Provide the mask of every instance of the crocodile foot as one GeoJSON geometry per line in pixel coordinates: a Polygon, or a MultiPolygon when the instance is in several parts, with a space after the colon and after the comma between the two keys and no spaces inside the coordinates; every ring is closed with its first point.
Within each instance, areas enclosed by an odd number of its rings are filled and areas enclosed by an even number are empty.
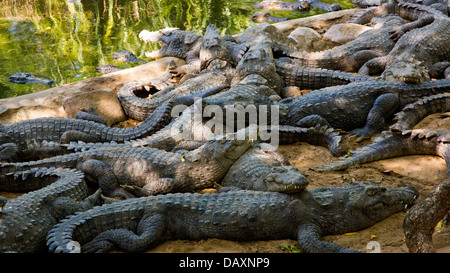
{"type": "Polygon", "coordinates": [[[356,142],[360,142],[371,137],[377,133],[377,131],[371,129],[366,127],[362,127],[364,128],[359,128],[355,129],[350,132],[349,131],[349,136],[352,136],[357,137],[356,142]]]}

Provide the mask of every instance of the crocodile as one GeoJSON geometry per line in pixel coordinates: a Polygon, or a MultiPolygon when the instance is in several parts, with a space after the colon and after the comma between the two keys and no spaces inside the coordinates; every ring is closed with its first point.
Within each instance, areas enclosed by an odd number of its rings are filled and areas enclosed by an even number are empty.
{"type": "Polygon", "coordinates": [[[390,53],[396,42],[389,38],[391,35],[391,31],[404,24],[406,21],[398,16],[392,16],[374,17],[370,23],[374,24],[374,29],[366,31],[359,35],[353,40],[344,44],[324,51],[310,52],[293,48],[285,48],[284,51],[286,56],[293,58],[298,65],[318,68],[322,68],[336,70],[342,70],[348,72],[356,72],[368,61],[374,58],[386,55],[390,53]]]}
{"type": "Polygon", "coordinates": [[[27,73],[18,72],[8,77],[8,81],[12,83],[22,84],[33,83],[40,83],[48,85],[52,85],[56,83],[52,80],[47,79],[43,78],[39,78],[27,73]]]}
{"type": "MultiPolygon", "coordinates": [[[[424,5],[429,6],[444,13],[444,14],[448,14],[450,10],[450,5],[448,5],[448,0],[404,0],[404,2],[406,2],[424,5]]],[[[352,0],[353,4],[361,8],[366,8],[382,6],[383,4],[387,4],[390,0],[352,0]]],[[[371,14],[371,16],[374,16],[379,11],[375,11],[369,9],[362,12],[371,14]]],[[[361,14],[357,15],[352,20],[357,18],[357,17],[361,16],[361,14]]]]}
{"type": "Polygon", "coordinates": [[[145,82],[139,83],[136,82],[127,84],[118,89],[118,97],[127,116],[137,120],[142,120],[149,116],[160,104],[170,99],[189,94],[193,97],[204,97],[212,95],[221,91],[229,85],[234,75],[234,71],[231,58],[225,43],[221,38],[218,29],[213,25],[209,25],[206,29],[199,54],[199,60],[202,71],[197,74],[191,73],[189,78],[182,78],[176,87],[167,87],[155,82],[165,82],[173,76],[174,65],[169,66],[164,74],[149,83],[145,82]],[[149,93],[143,90],[145,86],[154,86],[158,89],[164,89],[152,95],[149,99],[143,98],[149,93]]]}
{"type": "Polygon", "coordinates": [[[69,243],[78,242],[81,246],[80,252],[107,252],[117,248],[130,252],[141,252],[154,247],[162,241],[175,239],[194,240],[214,238],[239,241],[267,240],[288,238],[297,239],[300,247],[305,252],[360,252],[329,242],[320,240],[321,236],[354,232],[371,226],[381,220],[410,206],[419,193],[410,185],[400,188],[386,188],[372,182],[355,182],[341,187],[325,187],[306,190],[296,194],[287,194],[275,192],[245,191],[232,191],[214,194],[180,193],[130,199],[97,207],[85,212],[81,212],[66,218],[59,223],[48,233],[47,244],[50,252],[70,252],[69,243]]]}
{"type": "Polygon", "coordinates": [[[111,73],[116,72],[121,70],[123,70],[113,65],[107,64],[104,65],[101,65],[95,68],[96,73],[107,74],[111,73]]]}
{"type": "Polygon", "coordinates": [[[0,172],[5,173],[27,170],[31,168],[51,166],[69,168],[76,168],[84,172],[87,178],[97,183],[104,194],[109,197],[118,197],[129,198],[134,196],[123,189],[124,186],[139,187],[137,194],[149,195],[180,191],[181,192],[192,191],[210,187],[219,182],[233,162],[238,159],[251,145],[248,133],[242,140],[235,136],[219,136],[195,150],[187,152],[183,155],[151,148],[109,147],[100,148],[48,158],[36,161],[8,163],[0,163],[0,172]]]}
{"type": "Polygon", "coordinates": [[[339,85],[344,85],[353,82],[359,82],[377,79],[378,78],[365,75],[360,75],[338,70],[332,70],[321,68],[314,68],[296,65],[289,60],[279,58],[275,62],[277,72],[284,82],[284,86],[295,86],[303,90],[312,90],[339,85]]]}
{"type": "Polygon", "coordinates": [[[237,160],[233,163],[227,173],[222,180],[220,184],[223,188],[219,188],[219,191],[241,189],[261,191],[283,192],[287,193],[300,191],[304,190],[309,183],[305,176],[294,166],[290,164],[287,158],[274,147],[269,144],[263,143],[252,147],[237,160]]]}
{"type": "Polygon", "coordinates": [[[161,42],[161,49],[145,54],[149,58],[159,58],[169,56],[186,60],[186,64],[174,69],[174,71],[178,74],[198,73],[201,69],[201,63],[199,57],[201,46],[203,42],[203,37],[188,31],[183,31],[176,28],[167,28],[152,32],[144,30],[139,33],[139,38],[145,42],[157,43],[161,42]]]}
{"type": "Polygon", "coordinates": [[[450,37],[450,18],[446,15],[430,7],[406,2],[401,2],[391,1],[384,5],[386,12],[398,14],[402,17],[413,22],[403,25],[391,33],[391,40],[397,40],[396,44],[388,54],[384,56],[380,56],[369,61],[362,66],[357,73],[368,75],[377,74],[381,73],[381,77],[385,80],[418,83],[430,80],[430,67],[439,62],[450,60],[450,47],[447,42],[450,37]]]}
{"type": "Polygon", "coordinates": [[[89,209],[96,205],[101,205],[103,202],[99,191],[90,196],[88,193],[88,188],[84,180],[84,176],[82,172],[73,169],[53,168],[34,168],[27,171],[8,174],[2,174],[0,177],[0,186],[1,190],[10,191],[31,191],[16,198],[7,200],[3,197],[0,197],[1,208],[0,213],[0,252],[24,252],[28,253],[43,252],[47,249],[45,242],[47,232],[60,220],[71,214],[89,209]]]}
{"type": "Polygon", "coordinates": [[[316,170],[317,171],[324,171],[343,170],[355,165],[394,157],[398,157],[408,155],[438,155],[446,161],[448,172],[450,175],[450,154],[449,143],[450,135],[448,131],[440,132],[427,129],[417,129],[415,130],[406,130],[402,132],[383,131],[381,136],[374,139],[372,143],[351,152],[351,156],[344,158],[316,170]]]}
{"type": "Polygon", "coordinates": [[[109,127],[103,124],[88,120],[78,119],[49,117],[27,120],[4,126],[0,124],[0,161],[5,161],[10,160],[14,161],[19,160],[26,161],[66,153],[65,147],[60,144],[72,141],[99,142],[110,142],[108,141],[122,142],[136,138],[142,138],[152,134],[162,128],[170,122],[170,114],[175,101],[169,101],[162,105],[150,116],[145,121],[134,127],[130,128],[119,128],[109,127]]]}
{"type": "Polygon", "coordinates": [[[394,119],[395,123],[389,127],[390,130],[395,131],[401,132],[405,130],[411,130],[421,120],[425,117],[432,114],[437,113],[442,113],[450,111],[450,93],[444,93],[425,97],[417,101],[406,106],[399,112],[395,114],[394,119]]]}
{"type": "Polygon", "coordinates": [[[337,11],[342,9],[340,5],[335,3],[330,5],[322,2],[318,0],[306,0],[291,2],[285,2],[277,0],[273,0],[271,1],[263,1],[254,5],[254,7],[258,9],[271,10],[281,11],[282,10],[301,11],[306,10],[312,7],[316,7],[320,9],[328,12],[337,11]]]}
{"type": "Polygon", "coordinates": [[[279,103],[288,107],[288,114],[281,119],[280,124],[303,127],[308,127],[315,124],[326,125],[337,129],[348,130],[354,129],[349,134],[358,137],[358,141],[372,136],[382,131],[385,126],[385,120],[395,113],[399,111],[405,106],[423,97],[439,93],[446,93],[449,89],[450,79],[441,79],[443,80],[429,81],[418,84],[411,84],[400,82],[392,82],[379,80],[362,82],[356,82],[345,85],[335,86],[315,90],[299,97],[282,99],[279,103]]]}
{"type": "Polygon", "coordinates": [[[120,50],[122,51],[115,52],[112,54],[112,58],[121,62],[136,62],[138,61],[136,56],[131,52],[126,50],[120,50]]]}

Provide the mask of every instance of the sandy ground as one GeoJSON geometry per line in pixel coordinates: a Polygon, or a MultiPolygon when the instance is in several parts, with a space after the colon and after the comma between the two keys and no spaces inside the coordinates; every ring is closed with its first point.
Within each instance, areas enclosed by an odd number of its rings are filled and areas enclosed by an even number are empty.
{"type": "MultiPolygon", "coordinates": [[[[279,150],[287,156],[292,165],[296,166],[301,172],[307,175],[310,183],[309,188],[344,185],[352,181],[376,181],[387,187],[401,187],[406,184],[410,184],[417,188],[421,195],[418,200],[426,195],[433,187],[446,178],[446,165],[442,158],[435,156],[425,156],[419,155],[402,157],[384,160],[352,167],[345,171],[327,172],[316,172],[312,169],[328,164],[338,159],[331,155],[327,148],[310,145],[306,143],[295,143],[297,144],[280,146],[279,150]]],[[[211,239],[196,241],[181,240],[167,241],[146,252],[151,253],[290,253],[298,247],[296,240],[280,240],[239,242],[216,239],[211,239]]],[[[374,243],[382,253],[408,253],[404,238],[402,223],[405,212],[400,212],[386,219],[367,229],[347,234],[326,236],[322,239],[341,245],[367,252],[375,250],[369,246],[374,243]]],[[[437,227],[433,239],[437,252],[450,253],[450,227],[437,227]]],[[[426,118],[418,124],[415,128],[450,129],[450,118],[441,118],[439,113],[426,118]]],[[[371,139],[361,143],[357,143],[343,133],[343,139],[351,149],[370,143],[371,139]]],[[[0,192],[0,194],[8,198],[13,198],[19,195],[4,192],[0,192]]],[[[133,121],[127,121],[119,127],[129,127],[137,124],[133,121]]]]}

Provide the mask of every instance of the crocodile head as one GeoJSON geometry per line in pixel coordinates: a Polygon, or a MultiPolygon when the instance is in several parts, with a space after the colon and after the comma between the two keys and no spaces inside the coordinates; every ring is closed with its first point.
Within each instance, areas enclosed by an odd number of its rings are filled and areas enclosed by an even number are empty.
{"type": "Polygon", "coordinates": [[[202,42],[203,38],[202,37],[191,32],[186,31],[182,31],[177,28],[166,28],[158,31],[152,32],[144,30],[138,35],[140,39],[146,42],[150,42],[154,43],[161,42],[162,44],[160,49],[146,54],[147,57],[152,58],[158,58],[162,57],[169,56],[185,59],[190,54],[194,55],[198,55],[202,42]]]}
{"type": "Polygon", "coordinates": [[[380,186],[373,182],[363,182],[359,181],[346,185],[335,188],[328,187],[320,188],[316,188],[309,191],[314,201],[310,202],[317,204],[310,209],[314,219],[320,214],[319,223],[324,229],[324,234],[339,234],[362,229],[369,227],[393,214],[402,211],[412,204],[419,194],[415,188],[409,185],[399,188],[388,188],[380,186]]]}
{"type": "Polygon", "coordinates": [[[206,29],[203,40],[203,43],[201,47],[199,56],[201,63],[202,67],[211,69],[211,70],[223,68],[231,64],[231,59],[230,54],[227,48],[225,43],[220,35],[220,34],[215,25],[211,24],[206,29]]]}
{"type": "Polygon", "coordinates": [[[281,79],[276,72],[272,50],[271,41],[266,35],[261,35],[249,49],[239,62],[236,68],[236,72],[231,85],[242,84],[247,84],[264,85],[275,90],[281,90],[281,79]]]}
{"type": "Polygon", "coordinates": [[[385,71],[383,72],[381,76],[384,80],[389,81],[399,81],[409,83],[419,83],[430,80],[428,69],[422,65],[414,63],[413,61],[409,62],[405,61],[396,61],[386,67],[385,71]]]}
{"type": "Polygon", "coordinates": [[[261,187],[257,189],[253,188],[255,190],[261,190],[275,192],[282,192],[286,193],[297,192],[304,190],[309,183],[305,176],[301,173],[299,171],[296,167],[292,166],[278,166],[272,168],[270,173],[267,174],[263,179],[261,187]]]}

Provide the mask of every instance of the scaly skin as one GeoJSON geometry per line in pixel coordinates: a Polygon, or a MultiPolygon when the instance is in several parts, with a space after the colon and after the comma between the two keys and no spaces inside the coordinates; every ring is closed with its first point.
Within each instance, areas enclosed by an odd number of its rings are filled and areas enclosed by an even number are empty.
{"type": "Polygon", "coordinates": [[[376,81],[357,82],[345,85],[329,87],[313,91],[299,97],[283,99],[279,104],[283,104],[289,108],[288,114],[281,120],[281,124],[294,126],[305,127],[313,126],[316,124],[326,125],[335,128],[346,130],[354,129],[351,134],[356,135],[360,140],[374,135],[384,129],[385,119],[396,112],[400,111],[404,106],[415,101],[420,98],[434,94],[448,92],[450,85],[450,79],[431,81],[413,85],[400,82],[376,81]]]}
{"type": "Polygon", "coordinates": [[[124,191],[120,186],[127,185],[140,188],[136,194],[143,195],[148,195],[180,191],[182,192],[198,190],[203,188],[210,187],[219,182],[233,162],[237,159],[250,147],[251,143],[247,136],[244,140],[239,140],[234,137],[227,141],[223,137],[216,140],[211,140],[196,150],[188,152],[183,155],[150,148],[110,147],[101,148],[54,157],[41,160],[19,163],[6,163],[0,164],[0,173],[6,173],[25,170],[37,167],[48,167],[52,166],[70,168],[76,168],[83,171],[88,178],[96,181],[106,196],[130,198],[134,196],[124,191]]]}
{"type": "Polygon", "coordinates": [[[388,55],[371,60],[362,66],[358,72],[365,75],[381,73],[381,77],[385,80],[394,81],[400,81],[412,83],[418,83],[430,80],[430,68],[436,63],[448,60],[450,59],[450,46],[448,42],[450,38],[450,18],[441,12],[427,6],[404,2],[398,3],[394,1],[386,5],[387,12],[398,14],[403,18],[413,22],[401,26],[392,33],[391,39],[398,40],[388,55]]]}
{"type": "Polygon", "coordinates": [[[14,199],[10,199],[1,207],[0,216],[0,252],[41,252],[45,250],[45,241],[47,232],[60,220],[69,215],[79,211],[83,211],[91,208],[96,205],[101,205],[100,191],[93,195],[88,197],[88,189],[86,184],[83,179],[83,175],[80,171],[68,169],[43,168],[41,169],[32,169],[28,171],[9,174],[2,174],[0,177],[0,189],[6,191],[32,191],[14,199]]]}
{"type": "Polygon", "coordinates": [[[356,183],[339,187],[318,188],[291,195],[280,193],[249,191],[233,191],[216,194],[170,194],[127,200],[97,207],[91,210],[68,217],[59,223],[48,233],[47,242],[50,252],[68,252],[67,247],[68,242],[75,241],[80,243],[82,252],[106,252],[117,248],[130,252],[141,252],[154,247],[163,241],[176,239],[195,240],[214,238],[239,241],[264,240],[290,238],[298,240],[301,249],[306,252],[358,252],[329,242],[319,240],[321,236],[332,234],[340,234],[364,229],[412,204],[419,192],[410,186],[396,189],[382,187],[373,183],[355,182],[356,183]]]}
{"type": "Polygon", "coordinates": [[[220,185],[225,188],[220,188],[220,192],[226,189],[242,189],[260,191],[283,192],[287,193],[292,192],[298,192],[304,190],[309,183],[304,175],[300,173],[296,167],[290,165],[289,161],[277,150],[271,145],[266,144],[255,146],[250,149],[236,161],[231,166],[227,173],[222,180],[220,185]]]}
{"type": "Polygon", "coordinates": [[[340,5],[336,4],[326,4],[317,0],[307,0],[291,2],[285,2],[277,0],[272,1],[265,1],[255,4],[254,7],[258,9],[271,10],[278,10],[276,11],[285,10],[299,10],[299,11],[308,9],[311,7],[317,7],[325,11],[329,12],[334,11],[341,10],[340,5]]]}
{"type": "Polygon", "coordinates": [[[411,130],[421,120],[425,117],[432,114],[441,112],[442,113],[450,111],[450,93],[444,93],[426,97],[408,105],[403,108],[401,112],[396,113],[394,119],[397,122],[391,126],[390,130],[394,131],[398,131],[411,130]]]}
{"type": "Polygon", "coordinates": [[[286,60],[275,60],[277,72],[280,75],[286,86],[294,86],[298,87],[302,90],[313,90],[338,85],[343,85],[352,82],[359,82],[376,79],[378,78],[364,75],[356,75],[344,71],[323,69],[324,68],[314,68],[296,65],[286,60]]]}
{"type": "Polygon", "coordinates": [[[437,132],[425,129],[419,129],[415,130],[408,130],[401,132],[384,131],[382,135],[374,140],[372,144],[367,145],[351,152],[352,155],[346,158],[342,158],[338,161],[317,169],[317,171],[322,171],[343,170],[348,168],[357,164],[361,164],[389,158],[397,157],[407,155],[419,155],[423,154],[428,155],[436,155],[441,157],[446,161],[449,174],[450,174],[449,161],[450,163],[448,140],[450,136],[448,132],[437,132]]]}
{"type": "Polygon", "coordinates": [[[48,117],[28,120],[5,126],[0,126],[0,161],[33,160],[65,153],[66,149],[59,144],[73,141],[96,142],[111,142],[109,141],[121,142],[128,141],[135,138],[142,138],[152,134],[162,128],[169,123],[171,110],[175,102],[169,101],[162,105],[150,116],[143,123],[131,128],[114,128],[92,121],[77,119],[48,117]]]}
{"type": "Polygon", "coordinates": [[[381,22],[381,27],[364,32],[355,39],[347,43],[328,50],[317,52],[308,52],[300,50],[286,49],[286,55],[294,59],[298,65],[303,66],[336,70],[340,70],[348,72],[356,72],[368,61],[374,58],[387,55],[394,47],[395,43],[390,37],[390,32],[406,22],[397,16],[386,16],[386,17],[375,19],[374,22],[381,22]]]}

